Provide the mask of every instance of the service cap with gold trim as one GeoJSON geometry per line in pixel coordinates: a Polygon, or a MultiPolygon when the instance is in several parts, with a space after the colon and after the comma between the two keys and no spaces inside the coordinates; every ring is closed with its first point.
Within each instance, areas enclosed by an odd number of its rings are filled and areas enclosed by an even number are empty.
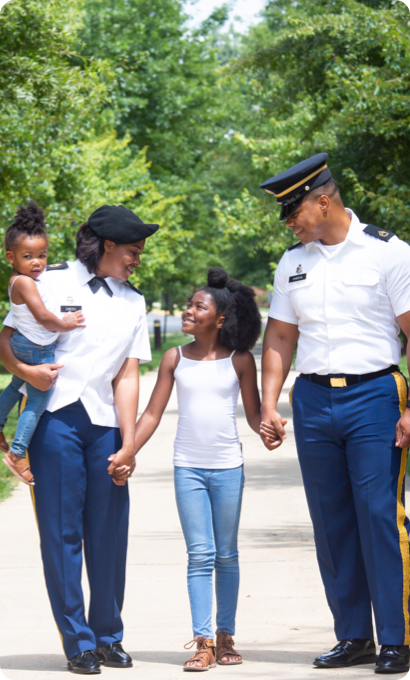
{"type": "Polygon", "coordinates": [[[326,163],[328,157],[328,153],[320,153],[298,163],[287,170],[265,181],[260,187],[269,193],[274,195],[278,203],[281,207],[280,221],[284,220],[291,216],[299,206],[304,198],[309,192],[327,182],[332,176],[330,171],[326,163]]]}

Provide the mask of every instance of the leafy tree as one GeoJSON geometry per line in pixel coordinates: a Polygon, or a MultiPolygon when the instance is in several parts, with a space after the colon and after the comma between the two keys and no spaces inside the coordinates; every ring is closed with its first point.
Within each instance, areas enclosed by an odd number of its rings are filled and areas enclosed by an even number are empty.
{"type": "MultiPolygon", "coordinates": [[[[358,213],[361,219],[393,230],[403,238],[410,239],[410,145],[408,132],[410,120],[410,17],[407,9],[401,2],[341,0],[313,0],[308,3],[289,3],[282,0],[268,2],[264,22],[251,30],[245,41],[243,56],[235,63],[235,72],[248,82],[248,111],[255,114],[242,120],[233,140],[252,154],[254,173],[258,183],[310,155],[325,150],[330,154],[329,163],[347,204],[358,213]]],[[[236,243],[244,224],[248,239],[261,226],[272,225],[268,237],[263,240],[262,249],[270,253],[274,265],[283,249],[291,240],[284,227],[275,222],[276,203],[269,197],[253,190],[234,203],[220,202],[218,212],[227,238],[236,243]]],[[[256,255],[260,250],[260,243],[253,246],[256,255]]]]}
{"type": "MultiPolygon", "coordinates": [[[[150,252],[150,261],[159,263],[143,292],[158,296],[160,291],[171,294],[175,302],[183,302],[190,287],[203,283],[207,267],[214,262],[220,262],[218,243],[220,232],[216,224],[214,212],[215,175],[211,167],[221,140],[225,143],[224,94],[219,86],[219,54],[225,47],[225,42],[220,40],[218,30],[227,18],[227,7],[221,7],[196,31],[188,32],[181,0],[119,0],[109,3],[104,0],[84,0],[84,23],[79,34],[79,53],[88,65],[104,60],[107,69],[100,71],[101,81],[108,93],[104,108],[112,120],[120,138],[128,134],[133,157],[145,148],[151,176],[164,199],[178,200],[178,221],[174,226],[166,221],[170,233],[179,234],[182,240],[174,239],[172,252],[150,252]],[[173,256],[177,256],[178,266],[173,264],[173,256]],[[179,224],[183,225],[183,234],[179,232],[179,224]]],[[[77,56],[72,62],[81,66],[82,60],[77,56]]],[[[155,246],[153,240],[147,244],[149,250],[155,246]]]]}
{"type": "Polygon", "coordinates": [[[115,126],[120,136],[130,133],[133,147],[140,149],[147,146],[153,175],[165,178],[174,175],[185,179],[211,146],[212,129],[219,101],[216,85],[218,64],[208,34],[226,20],[227,9],[218,9],[203,25],[200,31],[188,34],[180,0],[118,0],[114,3],[103,0],[84,0],[84,25],[79,35],[82,42],[82,54],[91,59],[105,59],[111,65],[112,75],[107,84],[111,99],[110,106],[115,112],[115,126]]]}
{"type": "MultiPolygon", "coordinates": [[[[160,223],[161,229],[147,248],[147,254],[138,281],[148,293],[149,301],[159,296],[167,278],[186,279],[188,275],[181,256],[184,248],[189,250],[193,234],[182,226],[181,197],[177,194],[166,197],[152,180],[145,150],[130,149],[130,135],[118,137],[112,125],[113,116],[106,106],[109,70],[101,61],[80,62],[74,51],[83,17],[82,7],[77,0],[38,3],[33,0],[14,0],[0,13],[0,88],[2,95],[0,102],[0,162],[1,234],[7,228],[19,203],[33,197],[45,209],[50,237],[50,261],[73,258],[76,230],[90,212],[103,203],[123,203],[142,215],[145,220],[160,223]]],[[[8,267],[3,267],[0,282],[3,300],[7,300],[8,267]]]]}
{"type": "MultiPolygon", "coordinates": [[[[67,205],[78,190],[79,160],[76,153],[76,145],[91,134],[93,122],[88,108],[99,108],[105,92],[92,66],[85,69],[68,68],[67,57],[72,45],[72,36],[81,17],[75,0],[53,0],[47,3],[38,3],[34,0],[16,0],[6,5],[0,14],[0,203],[1,235],[9,224],[19,203],[32,197],[51,213],[51,223],[53,227],[63,220],[67,205]]],[[[6,295],[7,270],[2,268],[1,290],[6,295]]]]}

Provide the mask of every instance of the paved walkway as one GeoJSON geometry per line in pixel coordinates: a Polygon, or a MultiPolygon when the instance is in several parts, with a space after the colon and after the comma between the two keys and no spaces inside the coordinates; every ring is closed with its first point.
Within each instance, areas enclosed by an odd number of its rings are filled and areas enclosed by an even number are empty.
{"type": "MultiPolygon", "coordinates": [[[[292,676],[293,680],[373,677],[373,667],[365,666],[344,670],[316,670],[311,665],[312,658],[334,645],[331,616],[328,610],[317,567],[312,532],[295,451],[291,422],[287,441],[276,453],[268,453],[248,427],[240,406],[238,423],[246,460],[246,482],[240,536],[241,582],[235,641],[245,660],[243,666],[218,668],[209,672],[217,677],[285,679],[292,676]]],[[[176,402],[174,394],[158,431],[138,458],[137,471],[130,484],[132,502],[126,598],[123,613],[126,631],[124,645],[134,658],[134,668],[129,670],[103,669],[102,676],[110,680],[139,678],[145,680],[171,680],[182,677],[181,666],[190,654],[182,648],[191,638],[190,617],[186,585],[186,554],[176,510],[172,484],[172,444],[176,429],[176,402]]],[[[0,666],[4,677],[14,680],[62,679],[66,664],[44,586],[36,526],[27,488],[20,485],[9,500],[0,505],[0,666]]],[[[142,407],[146,403],[156,378],[155,372],[142,377],[142,407]]],[[[290,376],[282,397],[281,415],[291,417],[286,395],[295,376],[290,376]]]]}

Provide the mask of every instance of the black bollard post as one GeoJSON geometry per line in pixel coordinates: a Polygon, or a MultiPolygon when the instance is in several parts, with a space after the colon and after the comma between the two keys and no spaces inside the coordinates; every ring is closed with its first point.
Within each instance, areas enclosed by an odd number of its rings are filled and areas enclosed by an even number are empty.
{"type": "Polygon", "coordinates": [[[154,343],[155,349],[161,349],[162,344],[161,339],[161,332],[160,321],[158,320],[154,320],[154,343]]]}

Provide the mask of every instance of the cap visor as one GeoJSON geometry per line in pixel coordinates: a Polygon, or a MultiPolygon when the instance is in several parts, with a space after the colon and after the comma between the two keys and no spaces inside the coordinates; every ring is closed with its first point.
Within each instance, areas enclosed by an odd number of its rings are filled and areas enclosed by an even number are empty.
{"type": "Polygon", "coordinates": [[[150,233],[148,234],[150,235],[154,234],[159,228],[159,225],[157,224],[146,224],[143,226],[147,227],[150,233]]]}
{"type": "Polygon", "coordinates": [[[279,221],[283,221],[289,218],[298,208],[302,202],[305,197],[304,195],[297,200],[290,204],[281,206],[281,211],[279,219],[279,221]]]}
{"type": "Polygon", "coordinates": [[[159,229],[159,225],[157,224],[143,224],[145,225],[141,225],[141,230],[144,234],[140,240],[145,239],[151,236],[159,229]]]}

